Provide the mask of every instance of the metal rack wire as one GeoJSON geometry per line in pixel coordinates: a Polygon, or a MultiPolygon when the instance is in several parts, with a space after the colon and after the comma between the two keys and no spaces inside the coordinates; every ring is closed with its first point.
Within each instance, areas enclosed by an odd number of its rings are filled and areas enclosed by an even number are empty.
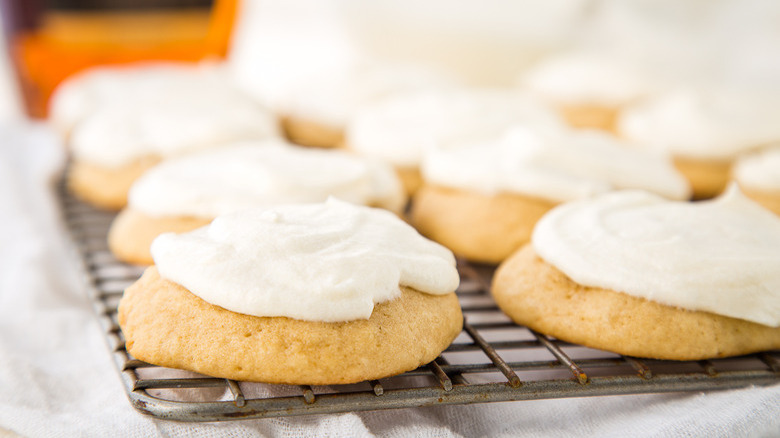
{"type": "Polygon", "coordinates": [[[106,247],[106,236],[113,214],[97,210],[73,198],[63,187],[60,192],[65,220],[83,261],[90,294],[132,405],[143,413],[161,418],[180,421],[217,421],[440,405],[590,396],[711,390],[780,383],[780,350],[728,359],[685,362],[638,359],[595,350],[553,339],[513,323],[496,307],[489,294],[491,268],[459,262],[462,283],[458,293],[465,319],[463,332],[441,356],[426,366],[399,376],[358,384],[321,387],[258,384],[211,377],[156,366],[136,360],[125,350],[123,336],[116,319],[116,307],[124,289],[141,275],[142,269],[117,262],[106,247]]]}

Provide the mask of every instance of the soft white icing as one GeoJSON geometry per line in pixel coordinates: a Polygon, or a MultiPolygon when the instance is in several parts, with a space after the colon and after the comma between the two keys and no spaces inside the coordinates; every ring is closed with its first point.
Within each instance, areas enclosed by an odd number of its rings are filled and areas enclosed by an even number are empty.
{"type": "Polygon", "coordinates": [[[164,233],[153,242],[151,252],[162,277],[180,284],[206,301],[232,311],[257,316],[282,316],[305,320],[335,322],[369,318],[375,304],[399,297],[401,284],[429,294],[446,294],[454,291],[460,282],[454,256],[448,249],[421,236],[410,226],[388,211],[350,204],[332,198],[323,203],[280,206],[268,209],[253,209],[218,217],[210,225],[186,234],[164,233]]]}
{"type": "Polygon", "coordinates": [[[611,135],[595,131],[543,130],[517,126],[509,130],[499,141],[481,142],[459,148],[430,150],[423,162],[422,173],[427,182],[449,187],[491,194],[502,192],[517,193],[559,202],[574,200],[617,189],[645,189],[672,199],[689,199],[690,189],[684,177],[676,171],[669,157],[630,148],[611,135]]]}
{"type": "Polygon", "coordinates": [[[308,120],[341,129],[362,106],[396,94],[410,92],[451,88],[455,86],[457,80],[444,72],[419,65],[394,63],[367,59],[358,59],[336,68],[319,71],[315,77],[310,77],[292,87],[287,96],[287,101],[281,105],[280,111],[293,118],[308,120]]]}
{"type": "Polygon", "coordinates": [[[780,139],[780,124],[776,123],[780,116],[780,107],[773,100],[750,94],[726,91],[708,92],[688,90],[669,92],[633,106],[621,113],[618,122],[618,129],[622,136],[636,143],[665,150],[676,156],[708,160],[727,160],[735,158],[739,153],[780,139]]]}
{"type": "Polygon", "coordinates": [[[734,167],[733,172],[734,178],[742,187],[773,192],[780,192],[780,146],[776,146],[756,153],[743,156],[739,158],[734,167]]]}
{"type": "Polygon", "coordinates": [[[71,139],[73,153],[76,159],[107,167],[117,167],[128,164],[139,158],[150,155],[169,157],[231,142],[245,140],[256,140],[276,136],[279,132],[276,120],[266,109],[224,84],[211,80],[199,81],[185,81],[181,84],[151,93],[109,102],[100,106],[73,129],[71,139]]]}
{"type": "Polygon", "coordinates": [[[521,78],[521,85],[542,98],[558,104],[590,104],[616,107],[646,95],[651,90],[651,86],[641,73],[632,67],[607,56],[582,52],[573,52],[545,58],[521,78]]]}
{"type": "Polygon", "coordinates": [[[554,128],[563,127],[563,122],[552,110],[525,95],[510,91],[488,90],[457,90],[459,91],[414,93],[387,99],[381,102],[362,108],[348,124],[346,134],[348,147],[362,154],[379,158],[401,167],[419,167],[426,150],[435,147],[449,148],[465,143],[499,137],[508,127],[518,123],[554,128]]]}
{"type": "Polygon", "coordinates": [[[67,79],[56,89],[50,101],[49,118],[57,130],[68,134],[75,125],[103,104],[130,99],[136,100],[154,97],[171,89],[188,87],[193,90],[202,87],[204,83],[213,82],[213,87],[226,79],[221,65],[208,63],[194,64],[163,62],[147,62],[124,65],[96,67],[86,70],[67,79]]]}
{"type": "Polygon", "coordinates": [[[733,185],[717,200],[692,203],[671,202],[652,194],[637,191],[615,192],[593,199],[564,204],[554,209],[537,223],[532,239],[534,249],[544,259],[579,284],[613,290],[668,305],[692,310],[705,311],[776,327],[780,324],[780,219],[747,198],[733,185]]]}
{"type": "Polygon", "coordinates": [[[263,142],[243,143],[193,154],[165,161],[147,172],[136,181],[129,192],[128,204],[130,208],[154,216],[190,216],[212,218],[219,215],[253,207],[270,206],[285,203],[305,203],[325,201],[331,195],[352,203],[382,207],[399,213],[403,209],[406,199],[394,170],[387,164],[339,151],[296,147],[279,140],[268,140],[263,142]]]}

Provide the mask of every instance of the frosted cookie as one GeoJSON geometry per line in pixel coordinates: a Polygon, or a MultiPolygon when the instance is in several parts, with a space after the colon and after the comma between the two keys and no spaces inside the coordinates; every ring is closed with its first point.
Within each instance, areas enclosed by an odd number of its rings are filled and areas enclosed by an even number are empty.
{"type": "Polygon", "coordinates": [[[344,141],[344,129],[348,122],[361,107],[397,94],[424,90],[452,88],[456,81],[444,73],[417,65],[397,64],[371,60],[353,61],[331,71],[322,71],[315,77],[311,77],[291,89],[280,109],[285,133],[291,141],[303,145],[319,147],[331,147],[342,146],[344,141]]]}
{"type": "Polygon", "coordinates": [[[596,131],[547,131],[518,126],[507,131],[502,139],[494,141],[480,142],[454,149],[431,150],[423,162],[424,185],[415,195],[412,202],[411,222],[423,234],[471,260],[490,263],[500,262],[529,240],[534,226],[541,217],[559,203],[588,197],[616,189],[642,189],[658,193],[672,199],[689,199],[690,190],[685,180],[675,169],[667,157],[627,147],[610,135],[596,131]]]}
{"type": "Polygon", "coordinates": [[[72,164],[68,180],[69,186],[77,196],[102,208],[117,210],[126,204],[128,190],[132,182],[146,170],[163,159],[242,140],[256,140],[277,136],[279,132],[276,120],[269,112],[222,82],[207,78],[200,81],[185,81],[181,85],[145,94],[105,103],[76,125],[71,135],[72,164]]]}
{"type": "Polygon", "coordinates": [[[583,52],[573,52],[547,57],[533,67],[520,78],[521,87],[556,107],[571,127],[610,130],[614,129],[616,118],[622,108],[650,93],[653,88],[645,77],[635,68],[608,55],[583,52]]]}
{"type": "Polygon", "coordinates": [[[414,193],[422,181],[419,168],[427,149],[456,147],[461,144],[498,137],[510,126],[521,123],[537,126],[558,128],[563,126],[563,122],[554,111],[535,100],[518,92],[498,90],[461,90],[413,93],[386,99],[362,108],[348,124],[346,132],[346,147],[362,155],[378,158],[391,164],[397,169],[403,180],[408,193],[414,193]]]}
{"type": "Polygon", "coordinates": [[[695,360],[731,356],[780,348],[780,234],[780,219],[745,197],[735,188],[716,200],[696,203],[671,202],[645,192],[631,191],[608,194],[594,199],[565,204],[553,210],[537,224],[532,242],[506,260],[494,276],[493,295],[497,303],[515,322],[562,340],[631,356],[677,360],[695,360]]]}
{"type": "Polygon", "coordinates": [[[774,213],[780,216],[780,147],[775,146],[755,153],[739,157],[732,170],[732,177],[739,185],[742,191],[749,197],[774,213]]]}
{"type": "Polygon", "coordinates": [[[678,168],[692,184],[695,199],[710,198],[720,193],[729,181],[731,165],[738,155],[771,143],[780,139],[780,126],[776,121],[780,115],[780,109],[771,99],[742,92],[716,91],[696,91],[688,90],[670,92],[650,98],[623,111],[618,121],[618,130],[621,136],[637,144],[666,151],[672,155],[678,168]]]}
{"type": "Polygon", "coordinates": [[[223,378],[274,383],[320,385],[350,383],[381,378],[412,370],[435,359],[461,331],[462,317],[455,291],[459,281],[452,252],[424,238],[392,213],[330,199],[326,203],[255,209],[218,217],[210,225],[186,234],[164,234],[155,240],[152,249],[156,266],[149,267],[141,279],[126,290],[119,306],[119,319],[129,353],[137,359],[163,366],[185,369],[223,378]]]}
{"type": "Polygon", "coordinates": [[[93,67],[70,77],[57,87],[49,102],[49,121],[64,138],[68,137],[74,126],[102,105],[113,102],[154,98],[175,88],[195,88],[202,87],[204,82],[212,82],[214,86],[225,80],[221,65],[209,63],[194,64],[167,62],[144,62],[110,66],[93,67]]]}
{"type": "Polygon", "coordinates": [[[119,260],[136,264],[153,264],[149,249],[154,238],[165,232],[184,232],[200,227],[220,215],[255,207],[267,207],[280,204],[323,202],[331,195],[352,203],[385,208],[400,215],[407,201],[401,185],[391,167],[384,163],[339,151],[329,151],[295,147],[280,140],[268,140],[263,142],[243,143],[198,153],[166,161],[145,173],[131,188],[127,207],[115,219],[108,236],[109,247],[119,260]]]}

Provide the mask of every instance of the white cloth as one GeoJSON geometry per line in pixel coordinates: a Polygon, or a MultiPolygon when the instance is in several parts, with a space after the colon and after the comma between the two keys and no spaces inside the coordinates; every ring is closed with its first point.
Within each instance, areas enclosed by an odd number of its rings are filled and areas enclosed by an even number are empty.
{"type": "Polygon", "coordinates": [[[31,437],[113,436],[234,437],[257,436],[546,436],[777,436],[780,431],[780,385],[718,392],[579,398],[437,407],[202,424],[184,424],[153,419],[137,413],[129,404],[80,277],[78,257],[69,241],[60,215],[54,185],[65,158],[61,146],[40,126],[19,125],[0,127],[0,428],[31,437]]]}

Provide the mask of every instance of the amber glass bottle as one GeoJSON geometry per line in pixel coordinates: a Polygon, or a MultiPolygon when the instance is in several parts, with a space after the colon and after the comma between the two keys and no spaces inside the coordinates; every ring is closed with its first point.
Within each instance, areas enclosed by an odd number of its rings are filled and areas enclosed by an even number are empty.
{"type": "Polygon", "coordinates": [[[14,63],[28,114],[34,117],[45,117],[49,97],[58,84],[69,75],[95,65],[117,64],[148,60],[197,61],[206,58],[220,58],[226,55],[238,0],[2,0],[2,11],[10,54],[14,63]]]}

